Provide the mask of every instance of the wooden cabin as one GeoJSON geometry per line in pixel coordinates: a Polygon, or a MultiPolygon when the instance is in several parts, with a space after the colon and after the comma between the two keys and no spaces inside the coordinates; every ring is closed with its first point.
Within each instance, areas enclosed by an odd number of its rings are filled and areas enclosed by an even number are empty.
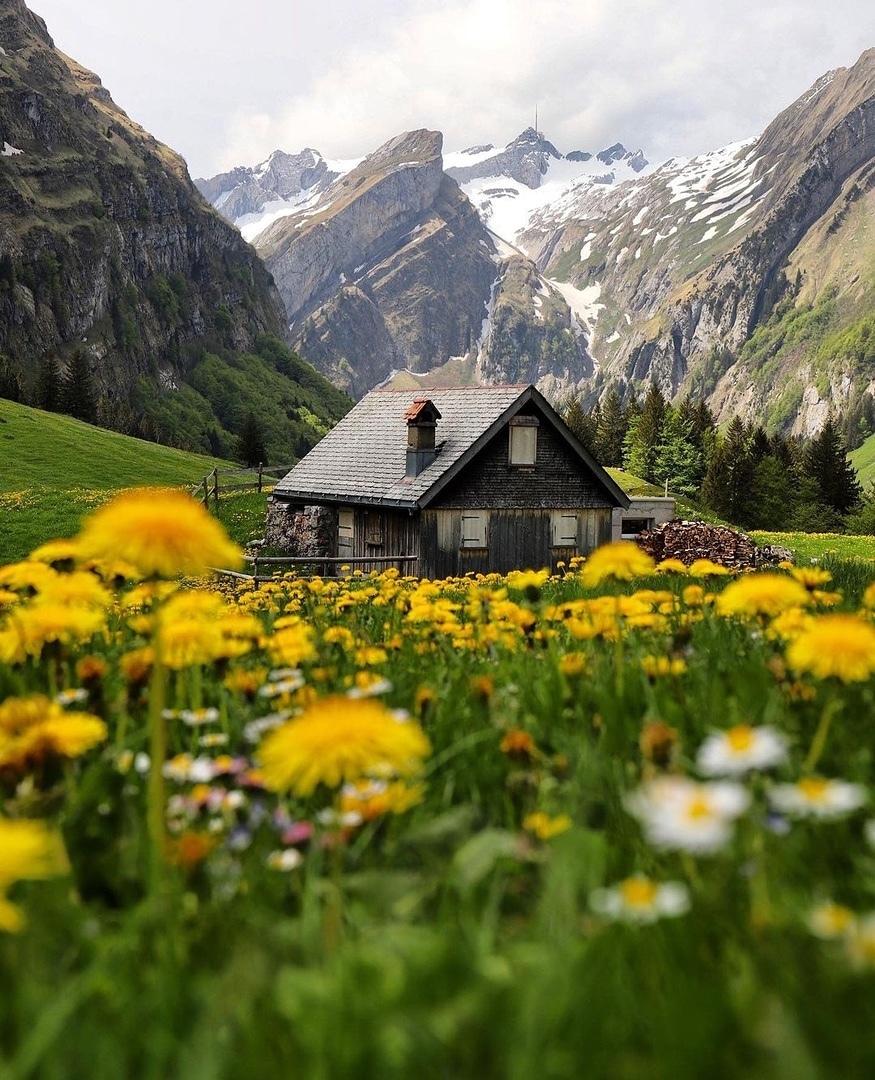
{"type": "Polygon", "coordinates": [[[611,540],[613,509],[628,507],[629,498],[587,451],[535,386],[507,385],[412,391],[374,390],[358,403],[276,486],[268,510],[267,541],[292,555],[351,559],[364,569],[384,567],[388,559],[398,559],[401,571],[429,578],[555,566],[611,540]]]}

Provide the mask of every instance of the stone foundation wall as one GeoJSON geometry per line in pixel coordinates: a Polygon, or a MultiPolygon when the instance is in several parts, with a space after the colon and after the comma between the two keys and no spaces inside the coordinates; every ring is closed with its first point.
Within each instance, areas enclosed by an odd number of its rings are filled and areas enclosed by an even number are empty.
{"type": "Polygon", "coordinates": [[[319,506],[293,507],[282,501],[272,499],[268,500],[265,538],[266,544],[292,556],[317,556],[330,557],[336,555],[337,513],[333,508],[319,506]]]}

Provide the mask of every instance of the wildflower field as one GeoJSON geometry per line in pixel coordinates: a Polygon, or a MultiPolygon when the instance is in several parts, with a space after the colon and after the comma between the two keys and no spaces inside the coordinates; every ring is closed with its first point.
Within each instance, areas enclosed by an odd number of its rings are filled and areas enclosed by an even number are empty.
{"type": "Polygon", "coordinates": [[[548,577],[546,570],[433,582],[386,574],[234,585],[197,577],[204,565],[235,565],[239,552],[204,509],[176,491],[123,494],[90,514],[76,539],[49,543],[0,572],[0,1079],[256,1076],[401,1080],[414,1077],[863,1079],[875,1075],[875,823],[872,746],[875,587],[868,563],[768,570],[734,577],[712,563],[655,565],[634,545],[610,545],[548,577]]]}

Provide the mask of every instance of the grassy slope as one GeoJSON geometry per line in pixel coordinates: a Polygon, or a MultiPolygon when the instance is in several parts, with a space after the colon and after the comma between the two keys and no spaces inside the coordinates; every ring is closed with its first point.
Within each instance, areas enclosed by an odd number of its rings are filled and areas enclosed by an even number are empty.
{"type": "Polygon", "coordinates": [[[0,491],[18,491],[35,487],[113,489],[140,484],[172,484],[193,483],[202,478],[215,467],[233,467],[226,462],[118,434],[63,416],[3,400],[0,404],[0,491]]]}
{"type": "Polygon", "coordinates": [[[22,558],[35,547],[48,540],[77,533],[81,518],[115,490],[136,485],[176,485],[196,483],[215,467],[230,467],[230,463],[117,434],[65,417],[2,400],[0,404],[0,564],[22,558]]]}
{"type": "Polygon", "coordinates": [[[871,435],[863,444],[848,455],[852,464],[857,471],[860,482],[866,489],[875,478],[875,435],[871,435]]]}

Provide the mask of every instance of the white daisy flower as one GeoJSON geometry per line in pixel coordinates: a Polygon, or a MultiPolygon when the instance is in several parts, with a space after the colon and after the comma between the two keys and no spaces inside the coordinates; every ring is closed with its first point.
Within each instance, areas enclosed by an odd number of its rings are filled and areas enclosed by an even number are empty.
{"type": "Polygon", "coordinates": [[[772,806],[780,812],[793,816],[832,819],[844,816],[856,810],[865,804],[868,798],[867,790],[861,785],[841,780],[833,780],[820,777],[806,777],[793,784],[777,784],[769,790],[768,797],[772,806]]]}
{"type": "Polygon", "coordinates": [[[739,776],[749,771],[773,768],[784,763],[789,755],[786,737],[771,726],[754,727],[742,724],[711,735],[702,743],[697,756],[697,768],[705,776],[739,776]]]}
{"type": "Polygon", "coordinates": [[[827,901],[818,905],[811,910],[807,920],[810,931],[816,936],[826,940],[838,939],[846,937],[856,929],[856,918],[854,914],[849,908],[831,901],[827,901]]]}
{"type": "Polygon", "coordinates": [[[303,857],[297,849],[293,848],[287,848],[280,850],[276,850],[270,853],[267,858],[267,864],[268,868],[278,871],[287,872],[296,869],[303,861],[303,857]]]}
{"type": "Polygon", "coordinates": [[[627,809],[640,821],[648,841],[656,847],[702,854],[713,853],[724,847],[731,840],[734,820],[746,811],[750,802],[750,795],[742,785],[729,781],[698,783],[683,777],[659,777],[643,785],[626,800],[627,809]]]}
{"type": "Polygon", "coordinates": [[[671,881],[662,883],[656,882],[642,875],[636,875],[623,880],[615,886],[596,890],[590,896],[590,907],[598,914],[616,921],[626,921],[642,924],[652,923],[663,917],[675,917],[688,913],[690,906],[690,899],[687,887],[680,882],[671,881]]]}

